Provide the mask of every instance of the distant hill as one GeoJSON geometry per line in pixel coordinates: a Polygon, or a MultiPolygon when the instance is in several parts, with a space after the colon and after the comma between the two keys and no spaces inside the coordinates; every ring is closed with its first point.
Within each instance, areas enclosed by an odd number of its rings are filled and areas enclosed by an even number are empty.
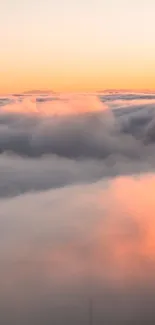
{"type": "Polygon", "coordinates": [[[46,95],[50,94],[54,94],[55,93],[51,90],[31,90],[23,92],[23,94],[28,95],[34,95],[32,94],[37,95],[46,94],[44,95],[48,94],[46,95]]]}
{"type": "Polygon", "coordinates": [[[130,93],[128,92],[135,93],[151,93],[153,92],[154,94],[155,90],[153,89],[136,89],[138,90],[134,89],[105,89],[97,92],[100,93],[130,93]]]}

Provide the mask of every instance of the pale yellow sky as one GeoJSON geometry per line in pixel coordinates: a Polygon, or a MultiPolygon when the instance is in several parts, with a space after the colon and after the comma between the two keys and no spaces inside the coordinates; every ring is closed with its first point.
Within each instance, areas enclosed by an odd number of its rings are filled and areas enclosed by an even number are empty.
{"type": "Polygon", "coordinates": [[[18,92],[30,89],[52,89],[56,91],[94,91],[106,88],[155,88],[155,44],[154,39],[155,21],[154,17],[155,9],[155,0],[90,0],[56,0],[29,0],[25,1],[15,0],[2,0],[0,16],[0,40],[1,44],[0,65],[0,93],[13,92],[18,92]]]}

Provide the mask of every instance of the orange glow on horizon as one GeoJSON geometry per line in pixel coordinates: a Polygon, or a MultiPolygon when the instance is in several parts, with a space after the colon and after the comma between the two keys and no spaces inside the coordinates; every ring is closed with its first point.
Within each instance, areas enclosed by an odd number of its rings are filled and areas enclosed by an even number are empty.
{"type": "Polygon", "coordinates": [[[83,64],[75,67],[69,66],[51,69],[53,67],[46,66],[41,68],[37,67],[28,68],[28,70],[21,68],[21,70],[15,68],[10,71],[5,70],[1,72],[0,89],[0,94],[15,93],[23,92],[29,90],[38,89],[42,90],[47,89],[57,92],[90,92],[101,91],[105,89],[130,89],[134,90],[155,89],[155,69],[151,69],[146,66],[143,68],[141,64],[137,69],[130,66],[126,68],[124,64],[116,66],[109,67],[111,63],[107,63],[107,67],[103,66],[99,67],[99,64],[93,66],[89,65],[85,67],[83,64]]]}

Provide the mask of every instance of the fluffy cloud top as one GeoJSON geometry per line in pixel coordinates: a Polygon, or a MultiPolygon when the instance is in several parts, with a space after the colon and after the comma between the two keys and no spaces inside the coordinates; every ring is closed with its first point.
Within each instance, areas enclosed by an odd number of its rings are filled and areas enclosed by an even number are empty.
{"type": "MultiPolygon", "coordinates": [[[[124,101],[119,102],[111,98],[111,104],[107,102],[103,104],[95,95],[85,95],[60,95],[51,101],[37,102],[35,97],[31,96],[19,99],[11,97],[11,103],[6,105],[1,106],[0,115],[0,175],[1,179],[0,188],[0,196],[5,196],[15,195],[29,191],[48,189],[68,185],[73,183],[88,182],[92,182],[105,177],[111,177],[123,174],[130,174],[153,170],[155,165],[154,136],[154,115],[154,104],[149,100],[142,103],[138,101],[129,101],[128,106],[124,107],[124,101]],[[118,106],[114,108],[109,105],[118,106]]],[[[42,96],[49,100],[51,96],[42,96]]]]}

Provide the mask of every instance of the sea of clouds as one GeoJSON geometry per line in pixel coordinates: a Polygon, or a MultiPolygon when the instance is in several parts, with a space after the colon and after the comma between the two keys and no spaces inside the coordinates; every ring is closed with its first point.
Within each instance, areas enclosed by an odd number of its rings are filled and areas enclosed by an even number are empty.
{"type": "Polygon", "coordinates": [[[84,182],[91,182],[104,178],[113,176],[146,172],[154,169],[155,163],[155,95],[149,94],[121,94],[89,95],[85,94],[81,95],[62,95],[33,96],[23,95],[16,97],[0,98],[0,196],[11,196],[25,192],[48,189],[84,182]]]}
{"type": "Polygon", "coordinates": [[[154,198],[155,178],[155,93],[123,93],[119,92],[87,94],[38,94],[25,94],[11,95],[0,98],[0,271],[0,323],[7,325],[40,325],[89,324],[122,325],[153,324],[155,320],[154,304],[155,300],[155,202],[154,198]],[[90,300],[93,311],[90,311],[90,300]]]}

